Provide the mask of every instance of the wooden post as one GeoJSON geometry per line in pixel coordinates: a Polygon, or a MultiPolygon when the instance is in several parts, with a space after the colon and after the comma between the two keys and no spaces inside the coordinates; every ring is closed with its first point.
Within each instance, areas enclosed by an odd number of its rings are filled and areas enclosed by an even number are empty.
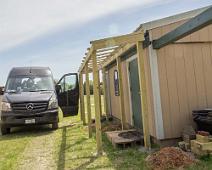
{"type": "Polygon", "coordinates": [[[88,122],[88,126],[89,138],[93,137],[92,136],[91,120],[91,110],[90,95],[90,87],[89,76],[88,65],[85,66],[86,76],[86,92],[87,106],[87,110],[88,122]]]}
{"type": "Polygon", "coordinates": [[[81,72],[79,75],[79,85],[80,91],[79,89],[80,95],[80,109],[81,117],[81,121],[83,121],[83,125],[84,125],[86,124],[85,119],[85,112],[84,99],[84,95],[83,80],[83,75],[81,72]]]}
{"type": "Polygon", "coordinates": [[[150,149],[151,147],[150,137],[149,130],[148,108],[147,105],[147,96],[146,81],[145,74],[144,57],[144,50],[142,46],[142,42],[140,41],[138,42],[137,43],[137,52],[138,64],[139,76],[140,90],[141,102],[142,110],[141,117],[142,115],[143,128],[144,140],[144,144],[147,149],[150,149]]]}
{"type": "Polygon", "coordinates": [[[92,55],[93,72],[93,86],[94,94],[95,110],[95,117],[96,133],[97,150],[98,155],[99,154],[102,154],[102,134],[101,129],[100,112],[101,112],[100,107],[100,100],[99,89],[99,85],[98,68],[96,58],[96,52],[95,49],[92,55]]]}
{"type": "Polygon", "coordinates": [[[122,77],[122,72],[123,74],[121,64],[121,58],[119,57],[118,56],[116,60],[117,62],[118,77],[119,87],[119,102],[120,100],[119,104],[120,102],[119,106],[121,114],[121,118],[122,130],[125,129],[126,123],[125,113],[124,102],[123,90],[122,77]]]}
{"type": "Polygon", "coordinates": [[[103,68],[102,71],[102,76],[103,84],[103,88],[104,102],[104,112],[107,117],[108,117],[109,113],[108,114],[107,102],[106,87],[106,75],[105,68],[103,68]]]}

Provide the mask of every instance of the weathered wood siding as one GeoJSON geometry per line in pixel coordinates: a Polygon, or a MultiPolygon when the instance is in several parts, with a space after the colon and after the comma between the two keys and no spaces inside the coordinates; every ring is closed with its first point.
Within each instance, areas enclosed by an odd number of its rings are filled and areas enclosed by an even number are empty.
{"type": "MultiPolygon", "coordinates": [[[[212,24],[178,41],[174,44],[171,44],[161,49],[157,50],[158,64],[159,78],[161,98],[165,136],[165,138],[175,138],[180,137],[183,129],[186,125],[193,124],[192,117],[192,110],[197,109],[202,109],[208,107],[212,107],[212,89],[211,91],[212,83],[212,24]]],[[[153,29],[151,32],[153,39],[155,39],[174,29],[186,21],[181,21],[176,23],[171,24],[153,29]]]]}

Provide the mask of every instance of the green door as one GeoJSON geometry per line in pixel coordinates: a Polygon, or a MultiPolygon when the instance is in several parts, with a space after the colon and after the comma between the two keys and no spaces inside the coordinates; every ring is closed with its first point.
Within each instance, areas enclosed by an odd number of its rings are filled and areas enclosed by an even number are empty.
{"type": "Polygon", "coordinates": [[[138,66],[137,59],[135,59],[130,62],[129,63],[129,79],[130,83],[131,99],[132,106],[133,118],[134,125],[135,127],[143,130],[141,114],[141,106],[140,89],[139,83],[138,66]]]}

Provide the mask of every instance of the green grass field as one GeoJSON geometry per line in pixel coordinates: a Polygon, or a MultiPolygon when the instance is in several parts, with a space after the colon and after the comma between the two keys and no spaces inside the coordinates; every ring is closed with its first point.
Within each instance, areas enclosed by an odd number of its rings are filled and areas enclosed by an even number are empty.
{"type": "MultiPolygon", "coordinates": [[[[14,129],[10,135],[0,137],[0,170],[25,169],[37,170],[38,169],[55,169],[62,170],[77,169],[81,170],[88,169],[108,169],[123,170],[121,169],[132,170],[147,169],[144,162],[146,154],[140,152],[137,147],[123,150],[121,149],[114,149],[110,143],[103,134],[103,145],[104,155],[97,157],[96,154],[96,149],[95,134],[89,140],[88,136],[87,127],[82,125],[79,115],[63,119],[60,112],[60,121],[59,130],[53,131],[47,126],[43,126],[26,128],[20,128],[14,129]]],[[[212,158],[203,158],[199,164],[189,168],[192,170],[208,170],[212,169],[212,158]]]]}

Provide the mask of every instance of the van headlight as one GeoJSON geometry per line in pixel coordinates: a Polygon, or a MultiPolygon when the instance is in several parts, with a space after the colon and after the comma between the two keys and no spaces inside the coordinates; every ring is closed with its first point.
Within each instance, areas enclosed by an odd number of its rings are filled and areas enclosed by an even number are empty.
{"type": "Polygon", "coordinates": [[[56,96],[57,95],[53,95],[50,100],[49,102],[48,109],[57,109],[58,107],[58,102],[56,96]]]}
{"type": "Polygon", "coordinates": [[[2,111],[7,112],[11,111],[11,104],[7,102],[2,102],[1,112],[2,111]]]}

